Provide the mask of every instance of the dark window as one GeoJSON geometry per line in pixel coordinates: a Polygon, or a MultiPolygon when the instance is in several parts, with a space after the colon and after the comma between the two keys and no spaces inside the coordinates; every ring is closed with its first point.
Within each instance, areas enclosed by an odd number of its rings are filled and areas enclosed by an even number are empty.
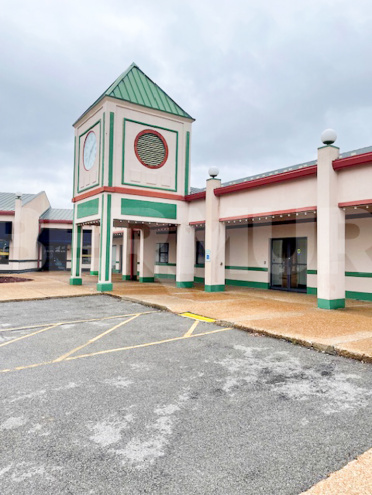
{"type": "Polygon", "coordinates": [[[205,252],[204,241],[197,241],[196,244],[196,264],[199,265],[204,265],[205,261],[205,252]]]}
{"type": "Polygon", "coordinates": [[[159,243],[157,244],[156,253],[156,262],[159,263],[168,263],[169,255],[169,243],[159,243]]]}
{"type": "Polygon", "coordinates": [[[88,247],[83,247],[82,252],[82,264],[90,264],[91,262],[91,248],[90,246],[88,247]]]}
{"type": "Polygon", "coordinates": [[[0,264],[8,264],[9,262],[9,242],[4,240],[0,240],[0,264]]]}

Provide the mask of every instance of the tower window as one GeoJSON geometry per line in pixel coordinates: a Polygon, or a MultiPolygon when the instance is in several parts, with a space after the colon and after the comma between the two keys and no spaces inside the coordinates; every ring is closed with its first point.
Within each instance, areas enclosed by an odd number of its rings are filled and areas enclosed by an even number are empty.
{"type": "Polygon", "coordinates": [[[138,134],[135,140],[134,147],[136,155],[141,164],[149,168],[153,168],[154,169],[162,167],[165,163],[168,157],[168,149],[167,144],[163,136],[155,130],[144,130],[138,134]]]}

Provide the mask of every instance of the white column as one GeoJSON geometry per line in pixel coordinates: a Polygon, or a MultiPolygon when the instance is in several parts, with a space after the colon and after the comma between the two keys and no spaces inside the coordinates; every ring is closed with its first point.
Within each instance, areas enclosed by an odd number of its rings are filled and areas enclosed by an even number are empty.
{"type": "Polygon", "coordinates": [[[123,232],[122,258],[122,280],[131,280],[131,267],[132,245],[132,229],[126,228],[123,232]]]}
{"type": "Polygon", "coordinates": [[[221,181],[215,178],[207,179],[206,190],[206,211],[205,234],[205,291],[212,292],[223,291],[225,288],[225,224],[219,221],[220,212],[219,203],[219,197],[215,196],[214,189],[221,186],[221,181]]]}
{"type": "Polygon", "coordinates": [[[101,292],[110,291],[114,288],[111,279],[111,267],[112,247],[113,229],[111,213],[111,194],[104,194],[101,195],[101,212],[100,235],[99,269],[99,276],[97,286],[97,290],[101,292]]]}
{"type": "Polygon", "coordinates": [[[82,275],[81,277],[82,269],[82,246],[83,230],[81,225],[76,224],[76,220],[75,216],[76,212],[76,208],[74,204],[73,221],[72,239],[71,252],[71,270],[70,285],[82,285],[82,275]]]}
{"type": "Polygon", "coordinates": [[[176,247],[177,251],[176,268],[176,286],[180,288],[188,288],[193,287],[194,279],[195,249],[195,228],[187,224],[182,224],[177,226],[177,242],[176,247]]]}
{"type": "Polygon", "coordinates": [[[335,309],[345,307],[345,213],[342,208],[338,208],[338,177],[332,166],[332,161],[339,157],[339,148],[328,144],[318,149],[317,180],[317,277],[317,287],[318,307],[324,309],[335,309]]]}
{"type": "Polygon", "coordinates": [[[155,232],[151,232],[149,227],[145,226],[144,228],[141,228],[140,235],[140,243],[139,278],[139,282],[154,282],[155,249],[156,245],[156,236],[155,232]]]}
{"type": "Polygon", "coordinates": [[[99,271],[99,240],[100,242],[99,227],[97,226],[93,226],[92,228],[91,243],[91,263],[90,274],[93,275],[98,275],[99,271]]]}

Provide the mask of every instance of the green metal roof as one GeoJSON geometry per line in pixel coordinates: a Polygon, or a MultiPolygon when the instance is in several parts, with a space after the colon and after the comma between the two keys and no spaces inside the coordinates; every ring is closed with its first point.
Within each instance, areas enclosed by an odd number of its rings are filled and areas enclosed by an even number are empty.
{"type": "Polygon", "coordinates": [[[115,81],[83,114],[78,120],[90,110],[97,103],[106,96],[112,97],[118,99],[178,116],[194,120],[190,115],[186,112],[155,83],[133,62],[132,65],[122,74],[115,81]]]}

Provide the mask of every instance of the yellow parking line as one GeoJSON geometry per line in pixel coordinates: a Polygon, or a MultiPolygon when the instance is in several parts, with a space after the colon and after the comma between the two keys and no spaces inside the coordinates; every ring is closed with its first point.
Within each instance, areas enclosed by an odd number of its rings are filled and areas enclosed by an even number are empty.
{"type": "Polygon", "coordinates": [[[181,313],[179,316],[185,317],[193,319],[200,321],[209,322],[215,322],[216,320],[211,318],[198,315],[188,312],[184,312],[186,313],[181,313]]]}
{"type": "Polygon", "coordinates": [[[42,328],[42,329],[37,331],[30,334],[25,335],[12,340],[8,341],[4,343],[0,344],[0,347],[2,347],[13,343],[33,336],[40,333],[56,327],[61,325],[60,322],[46,328],[42,328]]]}
{"type": "Polygon", "coordinates": [[[118,324],[102,333],[90,340],[84,344],[77,347],[65,354],[59,357],[52,362],[59,362],[64,360],[69,356],[77,351],[82,349],[98,340],[108,334],[120,327],[123,326],[139,316],[139,314],[136,314],[127,320],[118,324]]]}
{"type": "Polygon", "coordinates": [[[81,323],[97,321],[101,321],[105,320],[122,318],[137,315],[141,315],[155,313],[159,311],[146,311],[148,312],[136,313],[104,317],[100,318],[96,318],[80,320],[67,321],[56,323],[49,323],[36,325],[19,327],[3,329],[0,329],[0,333],[1,332],[20,330],[38,328],[51,325],[64,325],[68,324],[81,323]]]}
{"type": "MultiPolygon", "coordinates": [[[[113,349],[87,354],[75,356],[68,357],[64,359],[64,362],[68,361],[82,358],[93,357],[97,355],[111,353],[115,352],[128,350],[145,347],[167,343],[182,340],[186,340],[184,336],[169,339],[131,346],[113,349]]],[[[0,370],[0,373],[5,373],[43,366],[53,364],[57,364],[56,360],[52,361],[48,361],[24,366],[20,366],[12,369],[6,369],[0,370]]],[[[188,338],[199,337],[228,330],[232,330],[232,326],[227,328],[224,328],[201,333],[199,334],[193,334],[188,338]]]]}
{"type": "Polygon", "coordinates": [[[197,319],[192,325],[189,330],[185,333],[183,337],[186,338],[190,337],[192,334],[197,325],[198,325],[199,321],[197,319]]]}

